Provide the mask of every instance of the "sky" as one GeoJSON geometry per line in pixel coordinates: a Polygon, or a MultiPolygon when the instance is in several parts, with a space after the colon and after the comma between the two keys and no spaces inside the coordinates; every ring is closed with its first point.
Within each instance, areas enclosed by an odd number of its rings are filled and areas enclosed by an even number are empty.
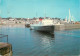
{"type": "Polygon", "coordinates": [[[69,18],[69,7],[70,9],[71,14],[77,22],[78,19],[80,22],[80,9],[79,11],[80,7],[80,0],[0,0],[0,17],[11,17],[16,18],[14,17],[26,18],[41,17],[45,17],[43,16],[50,17],[56,18],[54,17],[65,19],[63,18],[67,18],[65,17],[69,18]]]}

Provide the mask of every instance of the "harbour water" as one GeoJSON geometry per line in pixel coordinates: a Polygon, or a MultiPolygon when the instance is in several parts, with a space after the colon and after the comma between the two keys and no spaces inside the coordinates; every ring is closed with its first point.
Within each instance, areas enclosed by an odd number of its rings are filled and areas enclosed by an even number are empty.
{"type": "MultiPolygon", "coordinates": [[[[13,56],[79,56],[80,54],[80,29],[71,30],[61,31],[55,31],[54,34],[55,35],[53,35],[46,33],[38,32],[33,30],[29,30],[31,29],[24,27],[26,26],[18,25],[2,25],[4,26],[0,26],[0,34],[3,34],[8,35],[8,40],[9,38],[8,42],[11,43],[13,48],[12,47],[13,51],[13,56]]],[[[4,39],[0,39],[0,41],[6,42],[5,37],[4,39]]]]}

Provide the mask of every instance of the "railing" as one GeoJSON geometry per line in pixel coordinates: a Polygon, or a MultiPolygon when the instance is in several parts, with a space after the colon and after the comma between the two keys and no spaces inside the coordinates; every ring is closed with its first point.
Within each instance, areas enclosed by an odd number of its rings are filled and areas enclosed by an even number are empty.
{"type": "Polygon", "coordinates": [[[7,39],[7,44],[8,42],[8,35],[0,34],[0,38],[2,38],[6,37],[7,39]]]}

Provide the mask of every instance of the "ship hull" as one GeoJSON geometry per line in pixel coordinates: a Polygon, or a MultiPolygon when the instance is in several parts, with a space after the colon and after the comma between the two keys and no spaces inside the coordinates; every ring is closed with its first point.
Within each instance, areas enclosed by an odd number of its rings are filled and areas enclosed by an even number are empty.
{"type": "Polygon", "coordinates": [[[37,31],[46,32],[52,33],[54,30],[54,26],[52,25],[48,26],[50,25],[46,26],[31,26],[31,28],[37,31]]]}

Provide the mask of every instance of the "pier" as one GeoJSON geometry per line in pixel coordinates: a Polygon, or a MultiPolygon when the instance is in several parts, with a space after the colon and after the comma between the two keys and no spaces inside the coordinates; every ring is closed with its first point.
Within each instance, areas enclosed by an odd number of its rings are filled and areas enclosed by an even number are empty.
{"type": "Polygon", "coordinates": [[[7,37],[7,42],[6,43],[1,41],[0,42],[0,56],[12,56],[12,45],[8,43],[8,35],[6,35],[0,34],[0,39],[4,37],[7,37]]]}
{"type": "Polygon", "coordinates": [[[0,42],[0,56],[12,56],[12,45],[8,43],[4,43],[0,42]]]}

